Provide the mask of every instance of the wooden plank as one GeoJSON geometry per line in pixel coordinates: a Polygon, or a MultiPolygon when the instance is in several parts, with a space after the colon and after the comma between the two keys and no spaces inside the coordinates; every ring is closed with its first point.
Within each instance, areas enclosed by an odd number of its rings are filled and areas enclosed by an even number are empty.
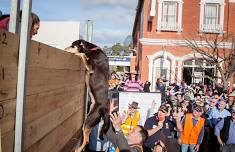
{"type": "Polygon", "coordinates": [[[0,127],[2,131],[2,137],[1,135],[2,143],[2,148],[3,152],[13,152],[14,145],[13,147],[14,141],[14,137],[15,113],[16,101],[14,100],[7,100],[3,102],[0,102],[0,110],[3,109],[3,117],[2,117],[2,112],[0,112],[1,114],[0,114],[2,118],[0,119],[0,127]]]}
{"type": "Polygon", "coordinates": [[[0,105],[0,118],[1,116],[0,123],[0,127],[2,131],[3,136],[7,132],[15,130],[14,129],[15,121],[15,115],[16,101],[14,100],[6,100],[8,101],[1,102],[0,105]]]}
{"type": "Polygon", "coordinates": [[[33,40],[30,44],[29,60],[29,66],[35,67],[39,67],[57,69],[72,69],[76,70],[80,69],[81,70],[85,70],[84,66],[79,57],[71,53],[49,46],[45,45],[45,44],[34,41],[33,40]]]}
{"type": "Polygon", "coordinates": [[[38,119],[28,124],[25,124],[24,133],[24,137],[25,137],[24,141],[24,145],[25,149],[29,148],[31,145],[35,143],[39,140],[44,136],[50,132],[54,129],[65,120],[71,116],[74,113],[82,109],[83,109],[83,104],[81,105],[75,104],[78,102],[76,101],[72,102],[71,102],[62,107],[58,108],[57,109],[38,119]]]}
{"type": "Polygon", "coordinates": [[[13,68],[17,68],[18,60],[18,56],[19,42],[19,38],[18,36],[0,29],[0,61],[0,65],[4,67],[13,68]]]}
{"type": "Polygon", "coordinates": [[[73,135],[73,134],[81,128],[83,120],[83,115],[81,115],[82,110],[75,113],[70,117],[67,119],[53,130],[41,139],[36,143],[31,146],[26,150],[24,151],[29,152],[45,152],[58,151],[56,152],[60,151],[56,149],[63,149],[59,147],[63,147],[66,143],[65,141],[68,141],[73,135]]]}
{"type": "Polygon", "coordinates": [[[42,92],[60,88],[70,85],[83,83],[84,85],[85,77],[85,71],[77,70],[66,70],[56,69],[36,68],[30,68],[28,69],[27,86],[27,95],[30,95],[42,92]]]}
{"type": "Polygon", "coordinates": [[[83,104],[84,94],[84,84],[77,84],[79,85],[70,86],[44,92],[32,95],[26,97],[25,108],[25,123],[28,123],[34,120],[38,119],[43,116],[52,111],[60,107],[61,107],[70,102],[76,101],[80,102],[77,104],[83,104]]]}
{"type": "MultiPolygon", "coordinates": [[[[77,115],[76,115],[68,120],[69,123],[64,123],[64,125],[61,125],[61,130],[65,130],[63,132],[59,133],[57,138],[58,138],[57,142],[51,150],[50,148],[50,152],[56,152],[60,151],[73,136],[78,130],[82,128],[83,120],[83,114],[82,116],[80,112],[78,112],[77,115]]],[[[73,139],[76,140],[78,139],[73,139]]]]}
{"type": "Polygon", "coordinates": [[[3,101],[11,99],[15,99],[16,98],[16,94],[17,78],[17,69],[16,69],[5,67],[1,65],[0,66],[0,104],[3,101]]]}
{"type": "Polygon", "coordinates": [[[2,136],[2,152],[13,152],[14,150],[14,136],[15,132],[13,131],[11,131],[3,135],[2,136]]]}
{"type": "Polygon", "coordinates": [[[73,151],[76,146],[81,142],[82,138],[82,135],[83,131],[82,133],[82,128],[78,130],[66,144],[60,151],[61,152],[69,152],[73,151]]]}

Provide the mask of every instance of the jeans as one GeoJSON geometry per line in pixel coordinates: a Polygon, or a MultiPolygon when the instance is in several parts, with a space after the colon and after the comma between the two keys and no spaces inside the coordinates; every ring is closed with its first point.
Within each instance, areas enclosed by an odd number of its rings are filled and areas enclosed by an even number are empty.
{"type": "Polygon", "coordinates": [[[223,152],[235,152],[235,144],[230,144],[232,145],[225,145],[220,147],[220,151],[223,152]]]}
{"type": "Polygon", "coordinates": [[[194,148],[195,146],[196,145],[188,144],[190,145],[186,144],[182,144],[181,147],[181,152],[188,152],[188,148],[189,150],[189,152],[196,152],[194,148]]]}

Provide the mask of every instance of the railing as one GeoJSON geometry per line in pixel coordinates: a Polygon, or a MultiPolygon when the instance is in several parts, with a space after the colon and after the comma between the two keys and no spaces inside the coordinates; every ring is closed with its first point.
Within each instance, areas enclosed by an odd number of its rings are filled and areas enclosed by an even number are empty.
{"type": "Polygon", "coordinates": [[[212,33],[222,33],[223,31],[223,27],[219,24],[201,24],[200,26],[200,30],[201,32],[212,33]]]}
{"type": "Polygon", "coordinates": [[[161,22],[160,26],[161,30],[168,31],[178,31],[178,24],[176,23],[162,22],[161,22]]]}

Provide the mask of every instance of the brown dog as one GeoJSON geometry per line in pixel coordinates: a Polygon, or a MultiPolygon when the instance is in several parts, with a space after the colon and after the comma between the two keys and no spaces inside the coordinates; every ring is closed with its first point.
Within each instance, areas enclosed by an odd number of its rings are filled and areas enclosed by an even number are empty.
{"type": "Polygon", "coordinates": [[[78,40],[74,42],[73,42],[71,46],[65,49],[65,51],[71,52],[81,57],[84,63],[87,70],[86,77],[86,84],[91,101],[91,104],[89,112],[83,126],[83,142],[81,146],[74,152],[81,152],[89,141],[89,136],[93,127],[94,127],[100,122],[101,118],[105,121],[100,132],[100,139],[103,139],[103,136],[107,131],[109,127],[110,123],[108,108],[108,86],[109,68],[108,59],[106,55],[100,48],[93,44],[83,40],[78,40]]]}

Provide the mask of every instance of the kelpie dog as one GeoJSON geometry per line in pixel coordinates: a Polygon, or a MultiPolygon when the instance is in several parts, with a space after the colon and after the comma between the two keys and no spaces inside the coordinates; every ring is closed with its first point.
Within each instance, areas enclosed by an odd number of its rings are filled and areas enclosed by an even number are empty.
{"type": "Polygon", "coordinates": [[[87,70],[86,75],[86,84],[91,101],[91,104],[89,112],[83,126],[83,142],[81,146],[75,151],[77,152],[81,152],[89,141],[89,136],[93,127],[97,125],[101,120],[101,118],[103,119],[104,123],[100,132],[100,139],[103,139],[103,136],[107,131],[109,127],[110,123],[108,107],[108,86],[109,68],[108,59],[104,52],[98,47],[95,45],[84,40],[78,40],[74,42],[73,42],[71,46],[65,49],[65,51],[71,52],[81,57],[84,63],[87,70]]]}

